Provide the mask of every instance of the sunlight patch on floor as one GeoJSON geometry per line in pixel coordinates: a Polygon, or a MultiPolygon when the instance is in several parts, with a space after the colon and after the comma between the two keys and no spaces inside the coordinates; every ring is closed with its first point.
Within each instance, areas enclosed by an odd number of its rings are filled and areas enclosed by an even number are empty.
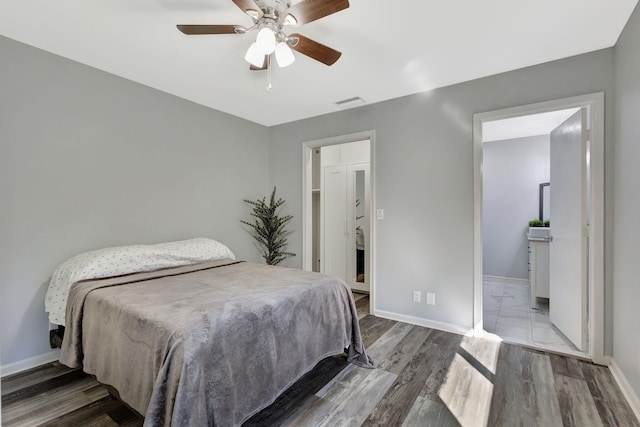
{"type": "Polygon", "coordinates": [[[460,354],[456,354],[448,370],[445,383],[439,389],[438,396],[463,427],[472,426],[486,426],[488,422],[493,391],[493,384],[487,377],[473,366],[460,354]]]}
{"type": "Polygon", "coordinates": [[[460,348],[468,353],[474,359],[474,365],[477,363],[488,370],[491,374],[495,375],[496,373],[498,362],[498,357],[502,343],[502,338],[495,336],[494,337],[482,338],[477,337],[471,338],[465,337],[461,343],[460,348]]]}

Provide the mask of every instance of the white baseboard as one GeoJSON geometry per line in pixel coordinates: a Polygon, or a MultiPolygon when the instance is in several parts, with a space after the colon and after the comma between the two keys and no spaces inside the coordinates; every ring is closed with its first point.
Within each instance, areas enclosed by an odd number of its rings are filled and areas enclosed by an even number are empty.
{"type": "Polygon", "coordinates": [[[629,383],[626,377],[615,362],[615,359],[612,359],[609,368],[616,382],[620,388],[627,401],[631,407],[637,419],[640,420],[640,399],[629,383]]]}
{"type": "Polygon", "coordinates": [[[0,366],[0,377],[4,377],[10,375],[30,369],[48,363],[58,360],[60,351],[57,349],[44,354],[0,366]]]}
{"type": "Polygon", "coordinates": [[[374,316],[380,317],[392,320],[430,328],[463,335],[471,334],[473,330],[472,328],[465,328],[457,325],[436,321],[426,319],[397,313],[374,309],[374,316]]]}
{"type": "Polygon", "coordinates": [[[503,284],[512,284],[517,285],[530,286],[530,280],[526,279],[506,277],[499,276],[483,275],[483,282],[488,281],[503,284]]]}

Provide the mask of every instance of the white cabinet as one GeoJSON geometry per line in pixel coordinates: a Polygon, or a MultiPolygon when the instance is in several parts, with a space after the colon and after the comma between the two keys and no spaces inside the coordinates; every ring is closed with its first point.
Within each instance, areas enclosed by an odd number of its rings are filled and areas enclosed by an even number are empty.
{"type": "Polygon", "coordinates": [[[536,297],[545,298],[549,298],[549,241],[545,239],[541,239],[529,238],[529,267],[531,291],[531,306],[536,308],[536,297]]]}

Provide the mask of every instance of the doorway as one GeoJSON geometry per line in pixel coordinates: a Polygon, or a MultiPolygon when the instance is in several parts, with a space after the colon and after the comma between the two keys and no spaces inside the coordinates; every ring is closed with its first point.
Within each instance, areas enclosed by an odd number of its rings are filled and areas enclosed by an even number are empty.
{"type": "Polygon", "coordinates": [[[374,132],[371,131],[303,143],[303,269],[332,275],[343,279],[354,292],[369,294],[370,311],[374,305],[375,275],[374,262],[374,223],[372,214],[374,205],[373,176],[373,144],[374,132]]]}
{"type": "MultiPolygon", "coordinates": [[[[507,341],[558,352],[592,358],[593,362],[604,363],[604,348],[603,219],[603,159],[603,93],[589,95],[506,109],[474,115],[474,325],[478,333],[486,329],[507,341]],[[500,143],[487,148],[483,143],[495,124],[554,113],[564,114],[554,131],[549,133],[549,179],[539,170],[520,175],[523,180],[536,181],[526,183],[529,187],[540,187],[534,194],[528,190],[528,200],[514,203],[505,216],[513,215],[528,203],[535,202],[535,208],[528,211],[531,220],[541,220],[543,226],[548,214],[551,218],[550,227],[529,228],[527,224],[518,224],[522,233],[511,239],[518,245],[508,249],[510,242],[497,242],[493,234],[507,228],[507,219],[499,219],[503,226],[491,228],[489,224],[505,206],[489,209],[486,205],[496,193],[495,189],[486,189],[489,184],[499,182],[489,169],[496,158],[494,150],[500,143]],[[516,307],[507,307],[507,316],[501,323],[495,303],[516,302],[516,307]],[[501,269],[496,267],[496,259],[506,255],[515,261],[501,269]],[[528,264],[526,273],[522,271],[525,258],[528,264]]],[[[522,156],[532,155],[534,143],[543,143],[533,139],[519,142],[522,148],[519,161],[526,163],[522,156]]],[[[513,189],[517,180],[506,178],[506,187],[513,189]]],[[[514,151],[515,143],[508,149],[514,151]]]]}
{"type": "Polygon", "coordinates": [[[582,247],[567,246],[561,236],[575,224],[578,229],[578,240],[583,207],[589,203],[582,195],[582,137],[588,134],[581,127],[584,110],[573,108],[483,123],[483,323],[485,331],[530,345],[554,347],[566,351],[586,352],[586,343],[579,324],[583,316],[569,309],[574,305],[578,311],[586,301],[578,297],[562,302],[567,295],[561,288],[574,285],[572,295],[587,295],[581,288],[582,283],[571,280],[587,276],[581,272],[582,247]],[[551,246],[556,253],[550,258],[551,246]],[[578,264],[571,266],[568,261],[574,261],[578,264]],[[560,236],[552,243],[552,236],[560,236]],[[558,270],[558,263],[566,268],[558,270]],[[565,320],[576,320],[567,325],[565,320]],[[568,271],[569,277],[560,277],[568,271]],[[555,294],[551,299],[550,288],[555,294]],[[551,277],[555,283],[550,287],[551,277]]]}

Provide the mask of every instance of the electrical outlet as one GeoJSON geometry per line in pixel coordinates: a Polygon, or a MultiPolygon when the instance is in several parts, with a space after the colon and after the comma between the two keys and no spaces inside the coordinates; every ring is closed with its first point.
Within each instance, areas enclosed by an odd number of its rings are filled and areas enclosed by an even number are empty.
{"type": "Polygon", "coordinates": [[[419,291],[413,291],[413,301],[419,303],[421,300],[421,292],[419,291]]]}
{"type": "Polygon", "coordinates": [[[436,305],[435,298],[435,293],[431,292],[426,292],[426,304],[431,305],[436,305]]]}

